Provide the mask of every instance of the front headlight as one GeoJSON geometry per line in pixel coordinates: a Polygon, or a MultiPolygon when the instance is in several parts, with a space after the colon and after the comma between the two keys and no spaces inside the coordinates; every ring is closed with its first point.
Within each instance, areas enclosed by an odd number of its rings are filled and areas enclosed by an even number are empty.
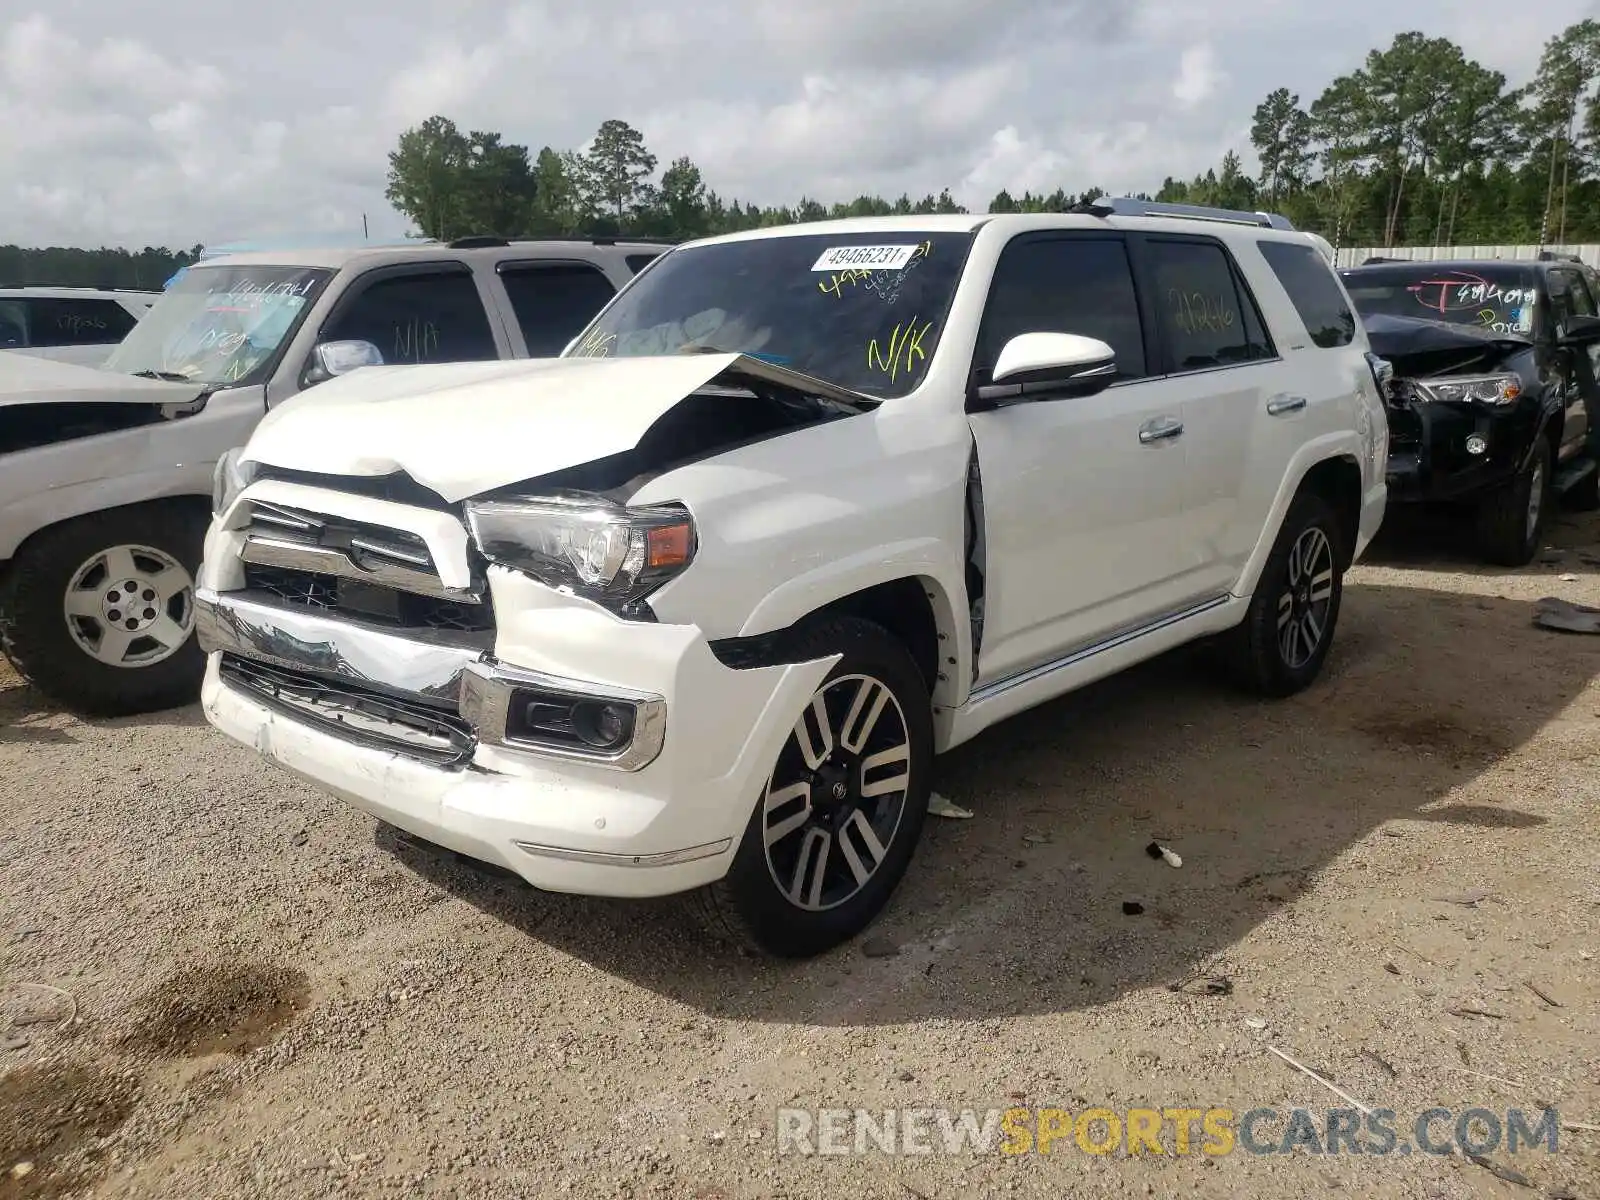
{"type": "Polygon", "coordinates": [[[243,448],[233,448],[226,452],[218,461],[214,470],[212,498],[212,512],[215,517],[224,513],[238,495],[254,478],[256,463],[240,465],[239,460],[243,448]]]}
{"type": "Polygon", "coordinates": [[[548,586],[565,590],[619,610],[636,603],[690,565],[697,547],[694,526],[688,511],[679,503],[632,509],[591,493],[564,492],[548,495],[468,502],[464,508],[475,545],[490,561],[523,571],[548,586]]]}
{"type": "Polygon", "coordinates": [[[1493,375],[1449,377],[1410,381],[1415,397],[1420,400],[1435,402],[1474,402],[1498,407],[1514,404],[1522,394],[1521,380],[1515,374],[1497,374],[1493,375]]]}

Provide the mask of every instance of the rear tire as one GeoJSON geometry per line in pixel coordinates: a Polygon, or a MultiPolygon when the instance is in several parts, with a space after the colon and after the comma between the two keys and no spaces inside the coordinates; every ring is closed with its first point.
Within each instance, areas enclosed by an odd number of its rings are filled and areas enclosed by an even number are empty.
{"type": "Polygon", "coordinates": [[[167,501],[91,514],[45,529],[28,541],[13,563],[0,622],[0,648],[22,676],[49,696],[82,713],[101,716],[131,715],[175,707],[197,700],[206,660],[193,635],[195,578],[201,559],[208,517],[199,505],[167,501]]]}
{"type": "Polygon", "coordinates": [[[1231,675],[1245,689],[1267,697],[1286,697],[1304,689],[1316,679],[1329,652],[1340,612],[1347,534],[1329,502],[1317,493],[1304,492],[1293,501],[1259,579],[1244,620],[1224,638],[1222,650],[1231,675]]]}
{"type": "Polygon", "coordinates": [[[907,647],[875,623],[854,617],[839,617],[805,628],[786,655],[797,662],[841,654],[788,737],[750,817],[728,874],[693,897],[710,933],[762,953],[790,959],[821,954],[859,933],[881,912],[907,869],[925,821],[930,787],[933,735],[929,691],[907,647]]]}
{"type": "Polygon", "coordinates": [[[1552,491],[1552,457],[1549,442],[1541,437],[1535,444],[1528,463],[1512,482],[1488,497],[1480,504],[1477,515],[1477,542],[1480,554],[1488,563],[1510,567],[1527,565],[1537,553],[1548,516],[1552,491]]]}

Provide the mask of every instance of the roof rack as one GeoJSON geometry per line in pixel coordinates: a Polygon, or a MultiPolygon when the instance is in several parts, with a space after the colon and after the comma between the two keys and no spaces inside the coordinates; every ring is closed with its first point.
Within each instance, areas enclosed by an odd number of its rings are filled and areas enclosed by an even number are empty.
{"type": "Polygon", "coordinates": [[[1581,255],[1570,253],[1548,250],[1540,250],[1537,257],[1539,261],[1557,261],[1582,263],[1581,255]]]}
{"type": "Polygon", "coordinates": [[[506,247],[511,244],[509,240],[495,235],[469,235],[452,240],[446,244],[449,249],[464,249],[506,247]]]}
{"type": "Polygon", "coordinates": [[[108,284],[89,285],[85,284],[64,285],[52,284],[16,284],[0,281],[0,288],[7,290],[40,290],[76,292],[103,292],[160,294],[159,289],[129,286],[125,287],[108,284]]]}
{"type": "Polygon", "coordinates": [[[617,235],[599,235],[595,236],[577,235],[568,236],[553,235],[549,236],[525,237],[512,239],[510,244],[587,242],[597,246],[612,246],[620,244],[657,245],[668,247],[679,244],[678,240],[652,237],[617,235]]]}
{"type": "Polygon", "coordinates": [[[1078,211],[1085,211],[1095,215],[1111,215],[1137,217],[1165,217],[1257,226],[1295,232],[1297,228],[1285,217],[1280,214],[1258,211],[1252,212],[1214,207],[1140,200],[1132,197],[1104,197],[1087,205],[1078,206],[1078,211]]]}
{"type": "Polygon", "coordinates": [[[620,235],[559,235],[507,238],[496,235],[479,234],[459,237],[446,243],[449,249],[497,248],[523,244],[585,242],[598,246],[614,246],[620,244],[659,245],[666,247],[678,245],[678,241],[673,239],[620,235]]]}

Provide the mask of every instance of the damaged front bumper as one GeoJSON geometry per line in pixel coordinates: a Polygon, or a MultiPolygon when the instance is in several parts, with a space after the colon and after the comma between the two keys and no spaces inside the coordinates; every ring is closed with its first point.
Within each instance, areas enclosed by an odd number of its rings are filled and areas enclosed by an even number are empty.
{"type": "MultiPolygon", "coordinates": [[[[198,636],[209,657],[201,702],[211,724],[295,775],[420,838],[507,868],[540,889],[612,896],[661,896],[712,882],[725,874],[779,748],[833,660],[737,670],[721,665],[695,627],[624,621],[585,601],[554,592],[515,572],[491,567],[489,584],[497,619],[493,634],[402,631],[287,605],[245,588],[217,589],[224,572],[210,545],[197,596],[198,636]],[[629,709],[629,738],[612,752],[543,742],[518,714],[551,698],[629,709]]],[[[211,542],[231,536],[214,528],[211,542]]]]}
{"type": "Polygon", "coordinates": [[[1445,502],[1472,498],[1510,482],[1522,467],[1537,430],[1537,414],[1521,405],[1500,413],[1467,403],[1405,401],[1389,404],[1390,450],[1386,478],[1390,500],[1399,503],[1445,502]]]}

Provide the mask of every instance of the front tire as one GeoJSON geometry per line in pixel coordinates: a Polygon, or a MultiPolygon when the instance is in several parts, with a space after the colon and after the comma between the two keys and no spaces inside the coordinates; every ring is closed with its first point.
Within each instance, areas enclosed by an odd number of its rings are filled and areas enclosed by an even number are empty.
{"type": "Polygon", "coordinates": [[[22,676],[51,697],[79,711],[96,716],[133,715],[174,707],[197,700],[205,659],[193,635],[195,578],[201,559],[208,519],[200,507],[173,500],[87,515],[44,530],[29,541],[13,563],[0,629],[0,648],[22,676]]]}
{"type": "Polygon", "coordinates": [[[1223,651],[1232,674],[1244,688],[1266,697],[1286,697],[1307,688],[1320,672],[1332,642],[1341,606],[1346,534],[1332,507],[1321,495],[1306,492],[1294,499],[1256,586],[1246,617],[1228,638],[1223,651]]]}
{"type": "Polygon", "coordinates": [[[1529,462],[1511,483],[1495,492],[1481,503],[1477,517],[1477,538],[1480,554],[1488,563],[1510,567],[1527,565],[1537,553],[1546,523],[1552,491],[1552,456],[1549,442],[1542,437],[1535,442],[1529,462]]]}
{"type": "Polygon", "coordinates": [[[810,627],[800,633],[790,655],[795,661],[842,655],[812,697],[786,741],[750,817],[728,875],[697,894],[710,931],[762,953],[785,958],[813,957],[855,936],[881,912],[906,870],[925,822],[929,794],[933,735],[928,687],[906,647],[876,623],[843,616],[810,627]]]}

